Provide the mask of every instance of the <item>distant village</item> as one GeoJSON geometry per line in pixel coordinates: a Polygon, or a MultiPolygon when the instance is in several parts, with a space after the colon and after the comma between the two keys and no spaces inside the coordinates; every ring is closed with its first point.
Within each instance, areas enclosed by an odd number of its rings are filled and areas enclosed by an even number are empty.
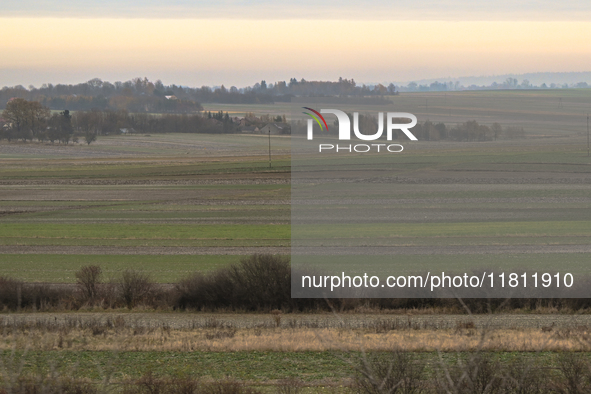
{"type": "Polygon", "coordinates": [[[285,115],[277,117],[271,120],[267,114],[267,116],[257,117],[252,114],[242,117],[231,117],[232,121],[237,125],[237,131],[244,134],[259,134],[284,135],[291,134],[291,127],[289,123],[287,123],[285,115]]]}

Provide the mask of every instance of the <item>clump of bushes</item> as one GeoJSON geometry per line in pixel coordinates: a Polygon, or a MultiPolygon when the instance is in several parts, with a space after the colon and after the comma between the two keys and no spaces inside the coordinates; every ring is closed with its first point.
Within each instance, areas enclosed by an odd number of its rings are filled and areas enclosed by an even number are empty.
{"type": "MultiPolygon", "coordinates": [[[[475,394],[491,394],[521,393],[528,394],[561,393],[582,394],[591,392],[591,366],[587,357],[581,354],[569,352],[558,355],[555,363],[551,366],[542,365],[527,356],[515,357],[507,362],[502,362],[497,354],[478,351],[457,356],[456,361],[445,361],[429,364],[422,358],[421,353],[394,351],[365,354],[357,362],[350,358],[342,360],[351,363],[352,377],[346,391],[361,394],[475,394]]],[[[112,383],[108,377],[100,385],[84,379],[75,379],[55,374],[34,376],[23,376],[18,370],[0,379],[0,394],[16,393],[35,394],[92,394],[118,392],[125,394],[262,394],[258,389],[250,387],[243,382],[227,379],[212,381],[204,381],[197,378],[178,376],[158,376],[149,372],[138,378],[112,383]]],[[[303,381],[294,377],[277,381],[275,387],[269,387],[264,391],[282,394],[297,394],[308,391],[303,381]]]]}
{"type": "Polygon", "coordinates": [[[150,298],[154,296],[156,290],[151,278],[148,274],[135,270],[127,269],[122,274],[121,278],[117,283],[117,287],[118,293],[121,299],[130,310],[136,305],[142,303],[146,304],[150,298]]]}
{"type": "Polygon", "coordinates": [[[85,379],[75,379],[55,374],[48,376],[41,376],[29,377],[14,375],[9,379],[0,382],[0,394],[18,393],[23,394],[94,394],[118,392],[124,394],[176,394],[180,393],[187,394],[260,394],[261,392],[240,382],[232,380],[220,380],[209,382],[203,382],[197,379],[188,377],[158,377],[149,372],[137,379],[129,379],[121,384],[107,381],[97,385],[85,379]]]}
{"type": "Polygon", "coordinates": [[[291,298],[291,270],[288,258],[282,256],[264,255],[254,255],[243,259],[237,264],[217,270],[209,274],[197,273],[179,282],[176,287],[179,294],[178,303],[180,308],[213,309],[272,310],[277,309],[292,309],[295,303],[291,298]]]}
{"type": "Polygon", "coordinates": [[[150,372],[139,379],[126,382],[123,389],[123,394],[176,394],[180,393],[187,394],[260,394],[261,392],[253,388],[247,386],[240,382],[232,380],[220,380],[212,382],[202,382],[196,379],[183,377],[156,377],[150,372]]]}
{"type": "Polygon", "coordinates": [[[426,387],[424,383],[425,379],[425,365],[417,361],[413,353],[395,351],[387,354],[376,353],[370,354],[363,357],[357,369],[357,374],[355,382],[355,386],[359,393],[368,394],[374,394],[389,393],[393,394],[404,393],[422,393],[426,387]]]}
{"type": "Polygon", "coordinates": [[[79,286],[80,290],[84,297],[89,300],[93,300],[97,298],[99,294],[99,287],[102,281],[102,270],[99,266],[93,265],[83,267],[74,274],[77,280],[77,285],[79,286]]]}
{"type": "Polygon", "coordinates": [[[62,309],[70,309],[73,301],[71,292],[59,286],[53,286],[48,284],[36,283],[27,283],[7,277],[0,277],[0,310],[5,309],[17,311],[22,309],[33,310],[44,310],[53,307],[58,307],[62,309]]]}
{"type": "Polygon", "coordinates": [[[442,359],[440,363],[428,366],[419,353],[393,351],[386,353],[375,353],[363,356],[355,367],[356,373],[354,388],[356,392],[363,394],[380,394],[384,393],[395,394],[444,393],[467,394],[479,393],[484,394],[519,393],[591,393],[591,364],[587,358],[579,353],[568,352],[558,355],[554,369],[544,365],[527,356],[516,357],[508,362],[502,363],[497,354],[479,351],[458,355],[456,362],[447,362],[442,359]]]}
{"type": "Polygon", "coordinates": [[[76,310],[84,307],[117,308],[130,308],[143,307],[157,309],[182,309],[220,311],[228,310],[265,311],[279,310],[284,312],[299,311],[357,311],[362,312],[380,310],[427,310],[433,312],[464,313],[467,308],[473,313],[488,313],[501,311],[520,310],[578,311],[591,308],[591,299],[552,299],[532,298],[506,299],[452,299],[430,298],[350,299],[291,299],[292,274],[289,257],[264,254],[257,254],[243,258],[240,262],[206,273],[195,273],[171,285],[156,284],[148,274],[135,270],[125,270],[118,279],[105,282],[100,266],[85,266],[75,273],[76,285],[28,283],[5,277],[0,277],[0,310],[76,310]]]}

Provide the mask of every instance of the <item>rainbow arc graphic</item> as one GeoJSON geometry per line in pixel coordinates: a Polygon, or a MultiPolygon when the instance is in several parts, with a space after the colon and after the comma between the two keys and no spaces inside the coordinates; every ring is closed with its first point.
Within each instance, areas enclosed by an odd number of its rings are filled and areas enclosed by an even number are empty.
{"type": "Polygon", "coordinates": [[[324,128],[322,124],[323,123],[326,128],[326,131],[328,131],[328,127],[326,122],[323,116],[317,111],[311,108],[307,107],[301,107],[314,113],[304,112],[303,113],[310,116],[317,122],[321,129],[322,131],[324,128]],[[320,120],[323,120],[321,124],[320,120]]]}

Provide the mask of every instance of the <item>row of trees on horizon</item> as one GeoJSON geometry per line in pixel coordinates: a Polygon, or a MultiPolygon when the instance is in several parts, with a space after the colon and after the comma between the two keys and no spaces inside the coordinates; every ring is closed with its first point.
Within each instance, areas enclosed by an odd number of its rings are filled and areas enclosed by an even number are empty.
{"type": "Polygon", "coordinates": [[[50,109],[39,102],[16,98],[9,101],[0,118],[0,140],[45,141],[67,143],[71,141],[77,142],[82,138],[89,144],[96,140],[97,136],[127,133],[216,133],[220,134],[241,132],[241,128],[246,126],[253,130],[272,122],[283,123],[287,121],[285,115],[281,116],[262,115],[257,117],[252,113],[247,113],[244,118],[230,117],[227,112],[204,112],[189,114],[163,114],[131,113],[125,110],[101,110],[97,109],[71,112],[67,110],[52,113],[50,109]]]}
{"type": "MultiPolygon", "coordinates": [[[[481,124],[475,120],[471,120],[451,125],[440,122],[427,121],[417,123],[411,130],[413,134],[421,141],[438,141],[442,140],[470,142],[480,142],[497,140],[502,139],[518,139],[527,137],[523,127],[504,126],[496,122],[489,125],[481,124]]],[[[363,114],[359,114],[358,123],[360,131],[365,133],[371,134],[378,130],[378,123],[375,117],[363,114]]],[[[307,124],[303,121],[293,122],[292,129],[292,134],[306,135],[307,131],[307,124]]],[[[396,130],[393,135],[393,139],[403,140],[408,139],[401,130],[396,130]]],[[[326,131],[321,129],[314,124],[314,135],[326,135],[326,131]]],[[[349,117],[353,123],[353,114],[348,113],[349,117]]],[[[408,119],[400,119],[399,122],[404,123],[408,119]]],[[[336,120],[333,127],[338,128],[338,123],[336,120]]],[[[382,133],[382,139],[386,139],[386,133],[382,133]]]]}
{"type": "Polygon", "coordinates": [[[21,85],[0,88],[0,109],[12,98],[19,98],[36,101],[53,110],[67,108],[71,110],[86,110],[95,109],[126,110],[130,112],[161,113],[194,113],[202,110],[201,103],[248,104],[269,104],[277,102],[290,102],[294,96],[323,96],[379,98],[396,95],[400,92],[454,91],[463,90],[588,88],[586,81],[573,84],[542,84],[536,87],[526,79],[519,81],[515,78],[510,77],[503,81],[480,86],[475,85],[463,86],[459,81],[437,82],[419,84],[412,82],[404,86],[396,86],[392,83],[388,84],[358,85],[355,80],[340,77],[337,81],[310,81],[292,78],[288,81],[269,83],[263,80],[251,86],[243,88],[221,86],[215,87],[190,87],[173,84],[165,85],[159,80],[153,82],[145,78],[136,78],[123,82],[118,81],[113,83],[96,78],[77,84],[44,84],[38,88],[31,86],[27,88],[21,85]]]}
{"type": "MultiPolygon", "coordinates": [[[[268,115],[257,116],[248,112],[244,118],[232,117],[221,111],[216,113],[206,112],[194,114],[165,114],[155,115],[143,113],[130,113],[124,110],[96,110],[71,112],[67,110],[53,113],[39,102],[22,99],[11,99],[0,117],[0,140],[45,141],[65,143],[78,142],[82,137],[88,145],[96,140],[97,136],[127,133],[214,133],[218,134],[229,133],[252,132],[263,127],[269,123],[287,123],[285,115],[272,116],[268,115]]],[[[500,139],[512,139],[525,137],[525,129],[518,127],[503,127],[498,123],[485,125],[473,120],[453,125],[447,125],[441,122],[435,123],[427,120],[413,127],[412,132],[419,139],[425,141],[449,140],[456,141],[488,141],[500,139]]],[[[373,117],[361,114],[359,118],[359,126],[361,130],[373,131],[378,129],[378,123],[373,117]]],[[[305,122],[295,122],[293,130],[287,126],[284,132],[303,135],[307,132],[305,122]]],[[[315,133],[324,133],[319,128],[315,133]]],[[[400,132],[398,138],[405,139],[400,132]]]]}
{"type": "Polygon", "coordinates": [[[453,81],[443,82],[435,81],[431,83],[419,84],[415,82],[411,82],[407,85],[398,87],[400,92],[411,92],[450,91],[473,90],[503,90],[526,89],[568,89],[573,88],[578,89],[591,87],[587,82],[580,82],[568,85],[567,83],[560,84],[552,83],[548,84],[544,83],[537,85],[532,84],[528,79],[520,80],[510,77],[501,82],[493,82],[488,85],[480,85],[472,84],[468,86],[462,85],[460,81],[453,81]]]}
{"type": "Polygon", "coordinates": [[[195,113],[203,110],[201,103],[254,104],[270,104],[276,102],[290,102],[293,96],[356,96],[360,97],[392,95],[397,93],[396,88],[392,83],[387,87],[380,84],[371,87],[364,85],[358,87],[353,79],[349,80],[341,78],[335,82],[297,80],[293,78],[288,82],[284,81],[268,84],[264,80],[250,87],[242,88],[220,86],[213,88],[206,86],[194,88],[177,85],[165,85],[159,80],[153,82],[145,78],[136,78],[129,81],[111,83],[97,78],[76,85],[56,84],[44,84],[38,88],[30,85],[28,89],[22,86],[4,87],[0,90],[0,107],[13,98],[20,98],[32,101],[36,101],[53,110],[68,108],[75,111],[96,109],[105,110],[125,110],[138,113],[195,113]]]}

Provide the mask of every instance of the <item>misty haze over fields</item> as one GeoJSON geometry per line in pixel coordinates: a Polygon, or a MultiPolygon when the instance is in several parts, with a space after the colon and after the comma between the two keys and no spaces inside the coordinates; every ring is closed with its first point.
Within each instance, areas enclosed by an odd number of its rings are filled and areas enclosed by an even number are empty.
{"type": "Polygon", "coordinates": [[[473,85],[482,86],[490,85],[495,82],[500,84],[504,82],[509,78],[514,78],[521,82],[527,79],[533,86],[539,86],[545,83],[548,86],[553,83],[560,86],[564,84],[572,85],[582,82],[591,83],[591,72],[533,72],[521,74],[507,74],[499,75],[479,76],[445,77],[415,80],[401,81],[387,81],[399,85],[406,85],[412,81],[420,85],[436,82],[444,83],[445,82],[457,82],[466,87],[473,85]]]}

